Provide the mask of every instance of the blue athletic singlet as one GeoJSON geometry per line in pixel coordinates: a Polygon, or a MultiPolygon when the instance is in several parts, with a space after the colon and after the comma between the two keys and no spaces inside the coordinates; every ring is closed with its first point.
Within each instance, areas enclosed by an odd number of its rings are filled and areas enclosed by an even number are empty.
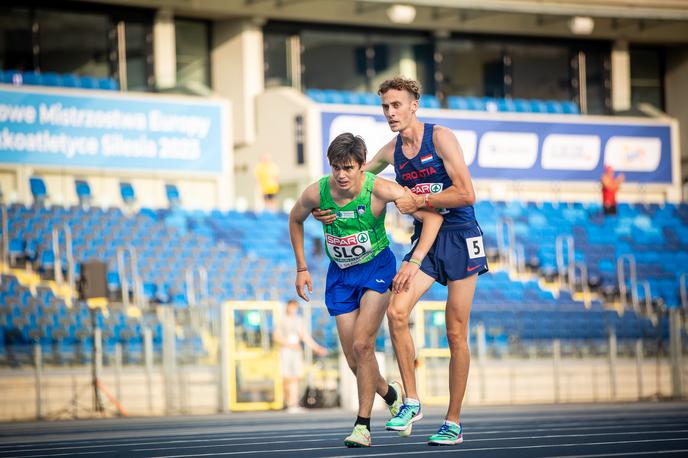
{"type": "MultiPolygon", "coordinates": [[[[402,151],[402,140],[400,135],[397,136],[394,154],[394,167],[396,175],[396,180],[400,185],[408,187],[416,194],[438,193],[453,184],[447,173],[441,158],[437,156],[433,141],[433,124],[425,123],[423,137],[419,153],[411,159],[406,158],[402,151]]],[[[443,226],[469,223],[475,221],[475,214],[472,206],[447,209],[437,209],[444,218],[443,226]]]]}
{"type": "MultiPolygon", "coordinates": [[[[483,233],[476,221],[473,206],[467,206],[462,208],[436,209],[445,219],[433,245],[421,263],[420,270],[427,274],[444,286],[450,281],[459,280],[476,274],[481,275],[489,270],[488,264],[483,245],[483,233]]],[[[452,184],[441,159],[437,156],[433,141],[433,124],[425,123],[423,137],[419,153],[410,160],[403,155],[401,135],[397,137],[394,156],[394,166],[398,183],[411,189],[416,194],[438,193],[452,184]]],[[[420,234],[421,224],[415,220],[415,229],[412,239],[411,251],[402,259],[409,262],[420,234]]]]}

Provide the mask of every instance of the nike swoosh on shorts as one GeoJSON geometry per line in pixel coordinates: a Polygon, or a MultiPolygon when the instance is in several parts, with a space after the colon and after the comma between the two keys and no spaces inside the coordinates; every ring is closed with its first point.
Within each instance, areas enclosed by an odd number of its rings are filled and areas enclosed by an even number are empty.
{"type": "Polygon", "coordinates": [[[478,265],[476,266],[468,267],[467,270],[469,272],[471,272],[481,267],[483,267],[482,265],[478,265]]]}

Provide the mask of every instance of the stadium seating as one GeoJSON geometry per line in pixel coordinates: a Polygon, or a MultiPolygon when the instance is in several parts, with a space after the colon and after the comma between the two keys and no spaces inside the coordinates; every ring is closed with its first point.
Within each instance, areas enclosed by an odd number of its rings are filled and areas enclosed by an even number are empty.
{"type": "MultiPolygon", "coordinates": [[[[505,98],[500,99],[488,97],[478,98],[479,97],[449,96],[445,99],[446,105],[433,95],[423,95],[420,100],[420,108],[446,108],[459,110],[480,111],[490,111],[530,113],[565,114],[580,114],[578,105],[571,101],[509,99],[505,98]]],[[[360,92],[314,89],[306,89],[305,94],[314,102],[327,104],[370,105],[380,105],[380,99],[376,94],[360,92]]]]}
{"type": "Polygon", "coordinates": [[[0,83],[17,85],[18,86],[22,85],[75,88],[109,90],[114,91],[119,90],[119,85],[117,81],[112,78],[101,78],[89,76],[83,76],[72,74],[59,74],[52,72],[38,73],[40,72],[24,72],[12,70],[0,70],[0,83]]]}
{"type": "MultiPolygon", "coordinates": [[[[208,274],[208,296],[215,302],[226,300],[286,300],[294,296],[292,281],[293,262],[288,240],[286,213],[219,212],[188,211],[177,208],[160,210],[143,209],[130,216],[115,208],[26,206],[15,204],[8,208],[10,251],[11,262],[26,261],[42,272],[50,272],[56,261],[52,248],[52,227],[71,227],[76,263],[96,259],[108,263],[108,285],[113,300],[134,292],[132,271],[123,273],[131,290],[123,292],[117,262],[117,250],[135,249],[145,298],[151,303],[170,304],[178,308],[187,308],[190,301],[186,275],[204,269],[208,274]]],[[[497,246],[497,225],[504,218],[510,218],[516,243],[523,245],[527,259],[538,259],[538,273],[556,269],[555,250],[557,236],[573,236],[575,260],[586,264],[591,276],[599,276],[602,285],[616,285],[616,258],[626,253],[635,255],[639,282],[647,281],[651,299],[668,307],[680,307],[678,292],[679,275],[688,265],[688,206],[649,206],[620,204],[617,217],[603,217],[599,205],[503,202],[481,201],[474,208],[483,229],[487,248],[497,246]]],[[[595,299],[588,310],[566,290],[545,289],[537,275],[521,280],[500,269],[482,276],[473,302],[472,325],[485,324],[488,343],[496,348],[508,344],[523,348],[556,338],[566,342],[604,342],[609,328],[614,327],[620,340],[659,335],[666,338],[665,320],[661,316],[658,327],[630,309],[621,318],[595,299]]],[[[71,309],[49,289],[34,294],[9,275],[0,283],[0,329],[7,342],[40,342],[57,362],[77,359],[87,343],[82,325],[89,319],[77,308],[71,309]]],[[[120,312],[103,321],[107,344],[122,342],[131,354],[141,343],[146,318],[133,319],[120,312]]],[[[323,255],[320,224],[309,218],[305,225],[305,246],[314,280],[325,276],[329,260],[323,255]]],[[[323,311],[314,311],[313,320],[324,342],[336,342],[334,330],[323,311]]],[[[435,284],[424,299],[445,301],[446,289],[435,284]]],[[[194,335],[188,351],[203,351],[199,336],[194,335]]],[[[323,301],[323,285],[315,283],[314,300],[323,301]]],[[[392,242],[398,260],[409,247],[392,242]]],[[[637,286],[640,299],[644,299],[644,288],[637,286]]],[[[60,253],[63,269],[67,260],[64,252],[60,253]]],[[[44,187],[36,186],[36,193],[47,193],[44,187]]],[[[434,336],[446,344],[446,336],[434,336]]],[[[161,326],[154,319],[148,326],[161,326]]]]}

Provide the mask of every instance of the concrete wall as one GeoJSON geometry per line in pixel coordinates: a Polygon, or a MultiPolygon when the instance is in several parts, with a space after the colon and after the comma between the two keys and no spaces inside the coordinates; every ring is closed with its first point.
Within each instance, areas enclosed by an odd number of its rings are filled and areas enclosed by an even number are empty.
{"type": "MultiPolygon", "coordinates": [[[[601,358],[576,359],[562,358],[558,377],[554,372],[552,360],[546,358],[489,360],[481,365],[477,359],[472,362],[464,405],[483,405],[615,401],[632,401],[672,395],[670,367],[666,359],[661,360],[658,368],[654,360],[647,358],[639,367],[633,358],[618,358],[616,369],[616,384],[613,390],[607,359],[601,358]]],[[[147,387],[147,377],[142,367],[131,366],[123,368],[118,386],[113,367],[105,367],[102,380],[109,394],[118,399],[123,409],[131,416],[178,414],[206,414],[219,412],[219,387],[216,366],[183,367],[176,373],[174,406],[165,406],[165,385],[162,373],[157,367],[152,376],[150,393],[147,387]]],[[[85,418],[99,416],[92,411],[92,394],[88,367],[73,368],[53,368],[44,370],[41,396],[43,417],[50,419],[85,418]]],[[[31,369],[3,369],[0,373],[0,421],[35,420],[37,410],[35,378],[31,369]]],[[[422,361],[428,378],[419,381],[420,395],[426,405],[445,405],[448,400],[448,363],[446,359],[438,358],[433,361],[422,361]]],[[[104,395],[103,402],[109,416],[117,415],[114,406],[104,395]]],[[[389,379],[397,378],[395,362],[387,361],[389,379]]],[[[688,380],[688,371],[684,370],[684,380],[688,380]]],[[[684,386],[684,398],[688,393],[688,387],[684,386]]]]}
{"type": "Polygon", "coordinates": [[[682,179],[688,179],[688,47],[675,47],[667,49],[667,54],[665,87],[666,111],[668,115],[679,120],[679,130],[682,168],[682,179]]]}
{"type": "Polygon", "coordinates": [[[301,93],[291,88],[275,88],[267,90],[256,98],[257,129],[256,142],[249,146],[235,149],[235,174],[237,198],[246,198],[251,208],[260,207],[259,192],[254,175],[255,165],[263,154],[269,154],[279,168],[281,189],[279,197],[282,200],[296,197],[306,186],[323,174],[322,163],[320,112],[317,106],[301,93]],[[296,117],[300,115],[304,119],[304,149],[305,164],[297,165],[296,117]]]}

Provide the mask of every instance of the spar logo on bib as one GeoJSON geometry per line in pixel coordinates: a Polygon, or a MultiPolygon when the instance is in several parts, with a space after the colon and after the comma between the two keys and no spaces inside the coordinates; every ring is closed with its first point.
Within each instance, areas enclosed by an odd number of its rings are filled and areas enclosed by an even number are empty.
{"type": "Polygon", "coordinates": [[[443,189],[443,183],[418,183],[412,190],[412,192],[419,195],[430,194],[435,194],[441,192],[443,189]]]}
{"type": "Polygon", "coordinates": [[[339,237],[329,234],[326,235],[326,243],[328,252],[332,258],[340,268],[346,268],[360,263],[364,261],[371,251],[370,235],[365,231],[343,237],[339,237]]]}
{"type": "MultiPolygon", "coordinates": [[[[418,195],[433,194],[437,194],[443,190],[443,183],[418,183],[412,190],[412,192],[418,195]]],[[[437,208],[438,213],[443,214],[449,213],[449,210],[442,208],[437,208]]]]}

